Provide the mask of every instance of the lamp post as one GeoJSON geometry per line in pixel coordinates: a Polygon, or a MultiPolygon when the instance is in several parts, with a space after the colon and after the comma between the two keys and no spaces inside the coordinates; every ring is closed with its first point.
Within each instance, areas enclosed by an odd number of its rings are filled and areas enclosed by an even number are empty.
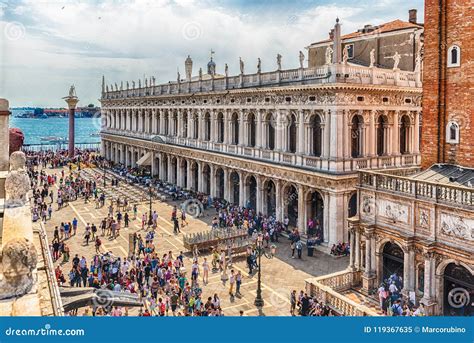
{"type": "Polygon", "coordinates": [[[107,163],[104,159],[103,164],[104,175],[103,178],[103,185],[105,191],[106,183],[106,171],[107,163]]]}
{"type": "Polygon", "coordinates": [[[150,183],[149,190],[149,213],[148,226],[152,226],[153,222],[152,213],[152,186],[150,183]]]}
{"type": "Polygon", "coordinates": [[[256,250],[258,255],[258,274],[257,289],[256,296],[254,304],[260,311],[264,305],[264,301],[262,297],[261,282],[261,259],[262,255],[269,259],[273,258],[276,252],[275,244],[271,246],[270,254],[266,252],[263,246],[263,235],[260,233],[257,238],[256,246],[256,250]]]}

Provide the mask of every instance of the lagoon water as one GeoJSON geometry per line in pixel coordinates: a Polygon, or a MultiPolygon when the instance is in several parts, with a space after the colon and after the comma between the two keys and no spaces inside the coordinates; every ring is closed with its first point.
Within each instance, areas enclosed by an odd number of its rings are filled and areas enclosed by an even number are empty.
{"type": "MultiPolygon", "coordinates": [[[[46,143],[41,141],[41,137],[49,136],[64,137],[68,137],[68,118],[53,118],[43,119],[15,118],[14,116],[26,112],[22,110],[12,110],[12,114],[10,118],[10,127],[15,127],[21,129],[25,136],[25,140],[24,144],[37,144],[46,143]]],[[[93,143],[100,142],[100,137],[94,136],[90,136],[90,134],[100,132],[101,118],[75,118],[75,139],[76,143],[93,143]]]]}

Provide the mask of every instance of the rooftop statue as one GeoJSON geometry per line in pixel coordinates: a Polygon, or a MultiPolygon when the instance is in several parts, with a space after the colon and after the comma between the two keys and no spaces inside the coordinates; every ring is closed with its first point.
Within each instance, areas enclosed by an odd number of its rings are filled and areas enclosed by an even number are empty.
{"type": "Polygon", "coordinates": [[[304,54],[302,51],[299,51],[299,58],[300,68],[303,68],[304,66],[305,55],[304,54]]]}
{"type": "Polygon", "coordinates": [[[326,61],[326,65],[328,65],[332,64],[332,56],[334,51],[333,50],[329,45],[326,50],[325,57],[326,61]]]}

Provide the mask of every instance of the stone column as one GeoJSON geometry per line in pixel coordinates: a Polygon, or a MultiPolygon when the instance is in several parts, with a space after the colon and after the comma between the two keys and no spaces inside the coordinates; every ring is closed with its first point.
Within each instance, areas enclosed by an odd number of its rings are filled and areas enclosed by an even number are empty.
{"type": "Polygon", "coordinates": [[[245,115],[244,110],[240,110],[239,113],[239,133],[238,138],[239,140],[238,145],[241,146],[246,145],[244,141],[245,125],[245,115]]]}
{"type": "Polygon", "coordinates": [[[352,225],[349,229],[350,235],[350,253],[349,266],[350,270],[354,271],[356,270],[355,265],[355,231],[356,231],[352,225]]]}
{"type": "Polygon", "coordinates": [[[275,186],[276,190],[275,195],[276,193],[276,219],[280,221],[283,221],[284,211],[282,207],[282,203],[280,199],[282,198],[282,192],[281,187],[282,187],[280,179],[276,179],[278,180],[274,181],[275,186]]]}
{"type": "Polygon", "coordinates": [[[425,312],[429,315],[433,315],[435,311],[436,305],[435,292],[433,292],[436,283],[435,276],[435,256],[433,252],[426,249],[423,254],[425,260],[424,265],[424,287],[423,298],[419,301],[425,306],[425,312]]]}
{"type": "Polygon", "coordinates": [[[215,111],[213,109],[210,113],[210,135],[209,140],[210,142],[214,142],[217,141],[216,129],[217,125],[217,121],[216,117],[217,115],[215,111]]]}
{"type": "Polygon", "coordinates": [[[326,120],[324,124],[321,124],[323,138],[322,157],[325,159],[329,159],[329,157],[331,153],[330,134],[331,130],[331,122],[329,119],[330,114],[331,116],[331,111],[326,111],[326,120]]]}
{"type": "Polygon", "coordinates": [[[371,242],[370,244],[371,235],[370,233],[366,233],[365,248],[365,272],[364,274],[369,277],[370,277],[372,273],[371,258],[371,242]]]}
{"type": "MultiPolygon", "coordinates": [[[[69,128],[68,149],[68,156],[69,158],[73,158],[75,154],[75,112],[76,106],[79,100],[77,97],[70,92],[70,95],[64,98],[63,98],[66,102],[68,104],[69,114],[69,128]]],[[[9,133],[6,138],[9,139],[9,133]]],[[[71,90],[73,90],[73,86],[72,85],[71,90]]]]}
{"type": "Polygon", "coordinates": [[[202,192],[204,191],[203,182],[203,173],[202,166],[203,168],[202,162],[198,161],[197,163],[198,173],[198,192],[202,192]]]}
{"type": "Polygon", "coordinates": [[[375,115],[376,111],[375,110],[371,110],[370,112],[369,131],[368,139],[366,143],[367,144],[364,151],[364,154],[367,154],[371,156],[375,156],[376,154],[376,149],[377,145],[376,138],[376,131],[375,127],[376,123],[375,120],[375,115]]]}
{"type": "Polygon", "coordinates": [[[9,117],[10,113],[9,108],[9,104],[8,100],[4,99],[0,99],[0,148],[0,171],[9,171],[9,117]]]}
{"type": "Polygon", "coordinates": [[[355,262],[354,260],[356,270],[360,270],[361,268],[361,244],[360,229],[358,226],[355,230],[355,245],[354,249],[355,255],[355,262]]]}
{"type": "Polygon", "coordinates": [[[257,213],[263,213],[263,198],[264,194],[263,183],[262,177],[260,175],[256,175],[256,185],[257,189],[256,200],[256,209],[257,213]]]}
{"type": "Polygon", "coordinates": [[[215,168],[213,164],[210,164],[210,194],[212,198],[216,197],[216,181],[215,172],[215,168]]]}
{"type": "Polygon", "coordinates": [[[399,118],[399,112],[397,109],[394,113],[393,120],[392,142],[392,152],[395,156],[400,154],[400,139],[399,118]]]}
{"type": "MultiPolygon", "coordinates": [[[[188,160],[187,165],[187,183],[186,188],[190,190],[193,188],[193,182],[192,177],[193,179],[192,166],[192,161],[190,160],[188,160]]],[[[188,128],[188,133],[189,131],[189,126],[188,128]]]]}
{"type": "Polygon", "coordinates": [[[283,147],[283,133],[284,129],[283,128],[282,117],[283,115],[281,110],[277,109],[277,111],[276,109],[277,115],[275,119],[276,123],[275,132],[275,141],[276,139],[275,150],[278,151],[282,151],[283,147]]]}
{"type": "Polygon", "coordinates": [[[197,129],[198,131],[196,136],[198,141],[202,141],[204,136],[203,133],[203,114],[202,110],[198,110],[198,117],[197,115],[198,124],[197,129]]]}
{"type": "Polygon", "coordinates": [[[329,211],[330,207],[329,205],[330,201],[330,197],[328,192],[324,190],[323,195],[324,204],[323,213],[323,241],[325,242],[329,242],[332,237],[330,237],[329,227],[330,225],[330,215],[329,211]]]}
{"type": "MultiPolygon", "coordinates": [[[[262,132],[261,111],[257,110],[255,112],[255,124],[256,124],[254,133],[255,135],[255,147],[256,149],[261,148],[262,144],[261,143],[262,141],[261,130],[262,132]]],[[[248,139],[249,139],[250,142],[250,136],[248,139]]]]}
{"type": "Polygon", "coordinates": [[[182,162],[182,157],[177,157],[176,164],[177,162],[177,178],[176,183],[178,187],[183,187],[183,181],[182,183],[183,176],[181,164],[182,162]]]}
{"type": "Polygon", "coordinates": [[[224,174],[224,198],[225,200],[230,201],[230,192],[229,179],[229,175],[230,173],[228,168],[223,168],[224,174]]]}
{"type": "Polygon", "coordinates": [[[305,151],[304,144],[305,146],[305,141],[306,141],[304,133],[304,111],[299,109],[298,114],[298,127],[297,148],[297,153],[301,155],[303,155],[305,151]]]}
{"type": "Polygon", "coordinates": [[[239,171],[239,193],[239,205],[240,207],[244,207],[246,204],[246,200],[245,183],[244,178],[245,180],[245,173],[241,171],[239,171]]]}
{"type": "Polygon", "coordinates": [[[363,281],[362,288],[364,292],[369,292],[373,289],[375,285],[376,277],[373,271],[373,267],[375,266],[375,261],[372,261],[373,254],[372,253],[372,249],[374,246],[374,242],[375,238],[374,233],[374,228],[367,228],[365,234],[366,238],[365,251],[365,271],[363,275],[363,281]]]}
{"type": "Polygon", "coordinates": [[[302,234],[306,232],[305,217],[305,200],[304,196],[305,190],[304,186],[300,184],[299,186],[298,184],[298,219],[297,223],[299,232],[302,234]]]}
{"type": "Polygon", "coordinates": [[[420,117],[420,113],[418,112],[417,111],[414,115],[415,119],[414,124],[412,137],[413,147],[412,153],[415,154],[419,154],[420,152],[420,142],[419,137],[420,117]]]}
{"type": "Polygon", "coordinates": [[[163,109],[159,109],[159,121],[160,119],[159,132],[157,132],[161,135],[165,134],[164,133],[164,111],[163,109]]]}
{"type": "Polygon", "coordinates": [[[187,120],[187,138],[189,138],[189,139],[193,137],[193,114],[190,110],[188,113],[187,120]]]}

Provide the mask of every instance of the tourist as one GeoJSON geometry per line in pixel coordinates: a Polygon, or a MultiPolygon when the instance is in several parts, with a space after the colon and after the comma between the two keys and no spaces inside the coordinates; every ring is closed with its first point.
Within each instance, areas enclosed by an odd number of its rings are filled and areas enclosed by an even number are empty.
{"type": "Polygon", "coordinates": [[[236,283],[236,295],[241,296],[240,287],[241,289],[242,279],[242,275],[240,270],[239,270],[236,275],[235,279],[236,283]]]}
{"type": "Polygon", "coordinates": [[[297,252],[298,259],[301,259],[302,257],[302,251],[303,247],[302,242],[301,240],[298,240],[295,245],[297,252]]]}
{"type": "Polygon", "coordinates": [[[229,284],[229,294],[232,298],[234,296],[233,291],[235,283],[235,273],[233,269],[230,271],[229,284]]]}
{"type": "Polygon", "coordinates": [[[297,302],[296,295],[296,290],[293,290],[290,294],[290,312],[291,316],[295,316],[295,311],[297,302]]]}

